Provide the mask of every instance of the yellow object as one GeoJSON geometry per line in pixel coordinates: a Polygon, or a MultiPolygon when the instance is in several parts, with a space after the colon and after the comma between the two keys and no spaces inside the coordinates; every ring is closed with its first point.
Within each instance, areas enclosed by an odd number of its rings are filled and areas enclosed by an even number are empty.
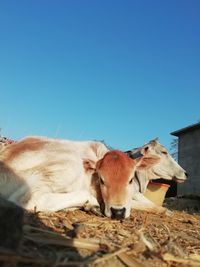
{"type": "Polygon", "coordinates": [[[148,186],[144,194],[146,197],[157,205],[160,206],[162,206],[165,198],[166,193],[168,190],[170,186],[171,185],[166,184],[151,182],[149,182],[148,186]]]}

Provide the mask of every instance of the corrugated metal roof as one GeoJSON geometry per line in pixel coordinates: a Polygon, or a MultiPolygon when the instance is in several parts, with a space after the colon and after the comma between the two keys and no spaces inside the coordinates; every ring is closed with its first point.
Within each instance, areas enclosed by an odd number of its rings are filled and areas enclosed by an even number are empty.
{"type": "Polygon", "coordinates": [[[191,125],[176,131],[172,132],[171,131],[171,135],[177,136],[178,137],[182,134],[186,132],[187,132],[200,128],[200,122],[197,123],[192,125],[191,125]]]}

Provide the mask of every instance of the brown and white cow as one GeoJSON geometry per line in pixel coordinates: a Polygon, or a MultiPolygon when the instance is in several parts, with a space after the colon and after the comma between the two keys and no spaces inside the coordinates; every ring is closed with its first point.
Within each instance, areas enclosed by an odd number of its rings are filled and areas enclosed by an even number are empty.
{"type": "Polygon", "coordinates": [[[159,159],[159,157],[146,155],[138,159],[134,160],[130,159],[125,153],[118,151],[108,151],[105,145],[100,142],[90,141],[72,141],[51,139],[38,137],[28,137],[16,143],[11,144],[4,149],[0,155],[0,194],[7,199],[27,209],[33,209],[36,207],[38,211],[56,211],[65,208],[79,207],[88,202],[92,205],[99,205],[101,201],[104,203],[105,208],[104,212],[106,216],[118,219],[128,217],[132,206],[132,202],[133,188],[132,184],[135,171],[152,167],[159,159]]]}
{"type": "MultiPolygon", "coordinates": [[[[97,162],[96,170],[99,178],[102,197],[104,204],[104,212],[106,216],[118,219],[129,217],[131,208],[137,207],[137,203],[133,200],[133,196],[135,192],[135,189],[133,185],[136,170],[146,170],[154,165],[159,161],[159,157],[155,156],[143,156],[134,160],[130,158],[124,153],[120,151],[114,150],[113,151],[107,152],[103,158],[97,162]]],[[[160,210],[164,211],[162,208],[160,210]]]]}

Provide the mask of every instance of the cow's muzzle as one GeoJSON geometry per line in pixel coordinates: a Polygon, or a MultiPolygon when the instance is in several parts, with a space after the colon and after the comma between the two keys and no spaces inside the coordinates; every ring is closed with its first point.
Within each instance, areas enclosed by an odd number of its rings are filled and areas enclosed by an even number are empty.
{"type": "Polygon", "coordinates": [[[126,208],[125,207],[120,209],[117,209],[112,207],[110,208],[111,212],[111,217],[112,219],[116,219],[121,220],[119,219],[124,219],[125,217],[126,208]]]}
{"type": "Polygon", "coordinates": [[[188,178],[188,173],[186,172],[184,172],[184,177],[180,177],[182,178],[174,176],[173,179],[174,180],[178,183],[182,183],[186,181],[188,178]]]}

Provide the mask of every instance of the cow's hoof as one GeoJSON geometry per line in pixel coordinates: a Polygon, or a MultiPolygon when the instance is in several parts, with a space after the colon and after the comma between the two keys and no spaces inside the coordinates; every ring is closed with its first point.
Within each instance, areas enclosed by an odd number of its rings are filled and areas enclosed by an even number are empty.
{"type": "Polygon", "coordinates": [[[94,206],[92,205],[88,202],[86,202],[83,207],[83,209],[84,211],[92,213],[97,216],[101,216],[102,217],[103,215],[99,206],[94,206]]]}

